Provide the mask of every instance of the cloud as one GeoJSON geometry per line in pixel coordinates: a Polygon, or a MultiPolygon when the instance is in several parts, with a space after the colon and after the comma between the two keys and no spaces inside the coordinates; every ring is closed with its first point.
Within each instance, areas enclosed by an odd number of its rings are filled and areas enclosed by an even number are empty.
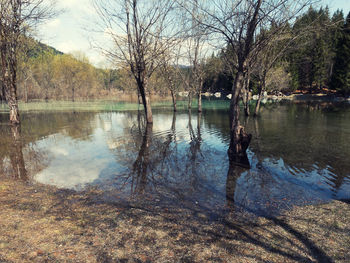
{"type": "Polygon", "coordinates": [[[46,26],[45,24],[46,28],[52,28],[50,29],[57,27],[59,27],[61,24],[61,20],[57,18],[52,20],[50,20],[47,24],[46,22],[46,26]]]}
{"type": "Polygon", "coordinates": [[[57,49],[65,53],[70,53],[74,51],[80,50],[81,48],[81,46],[76,42],[69,40],[68,41],[59,43],[57,46],[57,49]]]}
{"type": "Polygon", "coordinates": [[[89,15],[96,14],[96,12],[90,0],[61,0],[57,2],[59,7],[64,9],[67,12],[77,14],[81,16],[84,16],[84,13],[89,15]]]}

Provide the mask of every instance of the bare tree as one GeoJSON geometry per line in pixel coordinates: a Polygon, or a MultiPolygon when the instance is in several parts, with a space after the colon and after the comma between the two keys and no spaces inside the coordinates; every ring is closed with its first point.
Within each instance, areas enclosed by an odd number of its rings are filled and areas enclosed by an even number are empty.
{"type": "MultiPolygon", "coordinates": [[[[249,69],[250,61],[258,55],[269,42],[269,38],[257,37],[262,29],[270,27],[273,22],[281,25],[291,21],[307,6],[313,1],[311,0],[258,0],[254,1],[246,0],[214,0],[209,4],[203,1],[198,10],[198,21],[201,25],[210,30],[218,42],[225,43],[235,54],[230,61],[230,65],[234,74],[234,82],[232,88],[232,96],[229,113],[230,123],[230,131],[231,139],[228,153],[232,161],[240,164],[246,156],[246,150],[250,143],[251,135],[246,133],[243,126],[240,125],[239,117],[240,113],[239,104],[239,99],[244,88],[244,84],[249,69]]],[[[197,0],[191,0],[181,5],[189,11],[193,10],[193,5],[197,5],[197,0]]],[[[271,35],[278,34],[278,30],[271,35]]]]}
{"type": "Polygon", "coordinates": [[[206,42],[207,33],[204,27],[201,27],[201,18],[198,10],[199,6],[198,4],[198,0],[194,0],[192,6],[191,13],[184,10],[185,12],[183,15],[185,22],[189,28],[184,28],[184,36],[185,42],[183,43],[187,46],[187,50],[185,53],[184,58],[188,60],[190,68],[188,76],[187,88],[188,92],[188,108],[191,109],[193,96],[196,95],[198,103],[198,112],[202,112],[202,90],[204,81],[205,73],[204,68],[205,60],[205,56],[208,50],[205,48],[206,42]]]}
{"type": "Polygon", "coordinates": [[[110,36],[113,41],[113,49],[102,48],[109,57],[120,64],[128,65],[136,81],[139,93],[140,93],[146,114],[146,119],[149,124],[153,122],[150,100],[150,88],[148,84],[150,78],[155,71],[161,64],[161,56],[177,41],[176,36],[177,29],[175,29],[178,25],[175,14],[173,16],[174,6],[174,1],[166,0],[163,1],[153,0],[94,0],[95,6],[100,18],[101,24],[101,29],[110,36]]]}
{"type": "Polygon", "coordinates": [[[188,56],[187,54],[190,64],[190,70],[188,87],[189,93],[189,109],[191,108],[192,100],[193,95],[197,95],[198,107],[198,112],[202,112],[202,90],[205,76],[204,65],[205,60],[204,59],[204,44],[203,37],[202,33],[198,31],[189,39],[188,56]]]}
{"type": "Polygon", "coordinates": [[[26,35],[29,29],[35,27],[37,24],[53,15],[53,6],[52,2],[41,0],[1,0],[0,5],[0,50],[1,80],[5,94],[6,100],[10,109],[10,122],[16,124],[20,124],[17,95],[17,83],[18,51],[22,44],[21,38],[26,35]]]}
{"type": "Polygon", "coordinates": [[[169,57],[165,56],[164,55],[163,62],[161,68],[161,72],[167,83],[167,87],[170,92],[172,99],[174,112],[178,111],[177,110],[177,99],[176,95],[178,86],[177,81],[178,83],[179,73],[179,69],[178,60],[175,61],[177,62],[173,65],[170,64],[171,59],[170,61],[169,57]]]}
{"type": "MultiPolygon", "coordinates": [[[[258,79],[259,84],[258,89],[258,99],[255,107],[254,116],[258,115],[263,94],[266,90],[266,79],[269,72],[276,64],[276,63],[285,53],[290,48],[296,37],[291,37],[290,33],[288,29],[282,28],[278,35],[272,36],[270,37],[270,41],[258,55],[255,62],[255,73],[258,79]]],[[[262,34],[269,34],[269,32],[265,32],[262,34]]]]}

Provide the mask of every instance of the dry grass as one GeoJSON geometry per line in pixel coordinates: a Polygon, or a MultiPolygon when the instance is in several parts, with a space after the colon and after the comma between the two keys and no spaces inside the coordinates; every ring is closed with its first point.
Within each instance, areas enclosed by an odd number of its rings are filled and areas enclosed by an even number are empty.
{"type": "Polygon", "coordinates": [[[6,180],[0,182],[0,262],[350,262],[350,205],[344,202],[336,201],[329,204],[296,208],[277,218],[254,218],[232,213],[212,222],[202,213],[190,208],[163,208],[156,206],[134,203],[127,206],[120,204],[107,204],[99,201],[99,192],[80,193],[59,190],[52,187],[36,185],[28,185],[22,182],[6,180]]]}

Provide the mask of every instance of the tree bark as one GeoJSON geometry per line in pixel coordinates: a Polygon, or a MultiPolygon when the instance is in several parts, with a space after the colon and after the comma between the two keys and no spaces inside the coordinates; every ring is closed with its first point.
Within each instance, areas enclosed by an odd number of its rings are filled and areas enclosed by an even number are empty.
{"type": "Polygon", "coordinates": [[[242,97],[243,104],[244,106],[244,110],[245,116],[249,116],[250,115],[249,102],[249,98],[248,100],[249,94],[249,90],[248,92],[245,88],[244,90],[243,94],[244,93],[242,97]]]}
{"type": "Polygon", "coordinates": [[[27,86],[27,82],[25,79],[24,84],[25,98],[25,103],[28,103],[28,91],[27,86]]]}
{"type": "Polygon", "coordinates": [[[173,105],[173,109],[175,113],[177,110],[177,106],[176,95],[174,91],[172,90],[170,90],[172,98],[173,105]]]}
{"type": "Polygon", "coordinates": [[[202,96],[201,89],[198,93],[198,112],[202,112],[202,96]]]}
{"type": "Polygon", "coordinates": [[[10,113],[10,122],[13,124],[18,124],[20,123],[20,119],[19,114],[18,105],[17,101],[13,101],[11,104],[9,101],[10,113]]]}
{"type": "Polygon", "coordinates": [[[0,97],[0,101],[6,101],[5,89],[3,84],[0,79],[1,90],[0,97]]]}
{"type": "Polygon", "coordinates": [[[17,93],[17,64],[16,55],[14,52],[15,48],[11,48],[10,54],[6,60],[6,51],[2,50],[1,49],[2,72],[2,82],[5,93],[5,97],[9,107],[10,111],[10,123],[15,124],[19,124],[20,122],[17,93]]]}
{"type": "Polygon", "coordinates": [[[137,90],[138,104],[141,105],[139,104],[143,104],[142,101],[142,97],[141,97],[139,89],[137,89],[137,90]]]}
{"type": "Polygon", "coordinates": [[[249,104],[250,100],[249,95],[249,91],[250,79],[249,75],[246,77],[245,86],[243,97],[244,111],[246,116],[249,116],[250,114],[249,104]]]}
{"type": "MultiPolygon", "coordinates": [[[[76,101],[75,100],[75,90],[73,86],[72,91],[72,102],[76,101]]],[[[72,85],[73,85],[73,84],[72,83],[72,85]]]]}
{"type": "Polygon", "coordinates": [[[150,97],[149,93],[147,89],[147,80],[143,80],[145,81],[138,81],[138,87],[142,100],[143,103],[146,116],[146,119],[147,123],[153,123],[153,119],[151,106],[150,97]]]}
{"type": "Polygon", "coordinates": [[[248,147],[251,140],[252,135],[248,134],[244,131],[244,127],[240,125],[239,117],[240,115],[239,100],[239,96],[244,84],[244,75],[242,71],[238,71],[236,75],[232,90],[232,96],[229,113],[230,121],[230,144],[228,152],[229,157],[231,162],[246,167],[250,167],[247,164],[247,156],[246,151],[248,147]]]}
{"type": "Polygon", "coordinates": [[[10,111],[10,123],[15,124],[19,124],[20,122],[19,110],[18,106],[17,91],[17,85],[16,80],[12,80],[12,81],[6,83],[10,86],[8,93],[7,91],[6,96],[6,100],[7,100],[10,111]]]}
{"type": "Polygon", "coordinates": [[[188,98],[188,109],[191,110],[192,108],[192,91],[189,91],[188,98]]]}
{"type": "Polygon", "coordinates": [[[256,104],[255,109],[254,115],[255,117],[259,115],[260,108],[263,92],[264,94],[265,88],[265,83],[264,80],[260,87],[258,99],[256,104]]]}

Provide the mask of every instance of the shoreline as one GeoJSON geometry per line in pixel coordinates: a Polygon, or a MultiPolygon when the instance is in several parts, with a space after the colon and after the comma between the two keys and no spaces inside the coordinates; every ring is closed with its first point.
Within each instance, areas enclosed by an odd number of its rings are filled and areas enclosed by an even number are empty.
{"type": "Polygon", "coordinates": [[[350,257],[350,206],[348,202],[334,201],[326,204],[295,207],[279,216],[248,218],[234,212],[213,222],[208,219],[205,214],[186,208],[166,209],[153,206],[135,205],[127,207],[117,203],[99,202],[99,192],[94,191],[82,193],[36,184],[29,184],[24,182],[5,179],[0,181],[0,229],[0,262],[154,262],[309,262],[347,262],[350,257]]]}

